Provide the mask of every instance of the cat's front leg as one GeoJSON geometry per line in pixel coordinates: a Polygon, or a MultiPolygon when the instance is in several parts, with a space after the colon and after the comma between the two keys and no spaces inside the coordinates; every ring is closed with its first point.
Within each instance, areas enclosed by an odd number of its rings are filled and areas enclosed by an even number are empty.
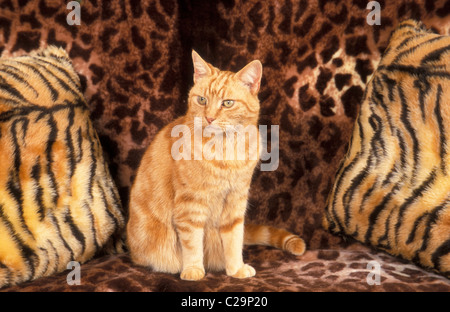
{"type": "Polygon", "coordinates": [[[221,220],[220,233],[224,250],[226,274],[233,277],[240,278],[245,278],[254,276],[256,273],[255,269],[249,265],[244,263],[242,254],[244,235],[244,221],[245,211],[247,204],[247,194],[234,194],[232,193],[227,196],[221,220]]]}
{"type": "Polygon", "coordinates": [[[177,206],[177,212],[174,216],[174,223],[178,235],[182,253],[182,270],[180,278],[184,280],[190,280],[194,281],[202,279],[205,275],[205,271],[203,261],[203,246],[204,228],[206,220],[206,216],[200,208],[197,205],[184,203],[177,206]]]}

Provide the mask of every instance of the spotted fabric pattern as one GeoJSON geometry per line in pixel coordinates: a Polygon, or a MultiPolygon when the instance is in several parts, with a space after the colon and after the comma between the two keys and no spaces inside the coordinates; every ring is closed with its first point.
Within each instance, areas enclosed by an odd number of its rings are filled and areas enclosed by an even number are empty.
{"type": "Polygon", "coordinates": [[[392,31],[402,20],[412,18],[422,21],[427,28],[443,35],[449,30],[450,14],[447,0],[378,1],[381,7],[381,24],[372,26],[367,23],[367,1],[357,0],[327,1],[293,0],[239,0],[197,1],[179,0],[81,1],[81,26],[68,26],[66,19],[69,10],[57,0],[24,1],[20,0],[1,0],[0,5],[0,50],[2,57],[28,53],[48,44],[62,46],[68,53],[81,80],[94,126],[98,134],[126,211],[128,203],[129,191],[143,153],[159,129],[187,111],[187,93],[193,83],[191,52],[195,50],[207,61],[224,70],[236,71],[252,60],[259,59],[263,65],[263,77],[259,96],[261,104],[260,125],[279,125],[279,167],[273,171],[255,171],[250,192],[247,220],[285,228],[301,236],[308,246],[304,257],[294,258],[278,250],[261,247],[246,247],[245,253],[254,259],[257,276],[245,281],[232,280],[223,273],[210,273],[194,287],[175,276],[157,273],[149,274],[148,269],[134,266],[126,254],[98,258],[83,266],[83,284],[69,289],[63,273],[10,289],[83,290],[192,290],[196,289],[212,291],[236,289],[249,290],[372,290],[366,282],[366,262],[378,258],[386,275],[380,284],[383,290],[427,290],[449,288],[449,282],[429,272],[382,254],[368,252],[363,245],[326,232],[321,225],[327,197],[333,184],[336,171],[346,151],[366,85],[377,66],[392,31]],[[334,259],[322,259],[331,252],[334,259]],[[351,260],[362,256],[365,260],[351,260]]]}

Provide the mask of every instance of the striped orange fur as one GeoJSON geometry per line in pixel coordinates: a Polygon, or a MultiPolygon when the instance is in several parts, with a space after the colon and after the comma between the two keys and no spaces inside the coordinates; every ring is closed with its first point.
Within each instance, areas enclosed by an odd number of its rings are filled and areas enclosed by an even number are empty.
{"type": "MultiPolygon", "coordinates": [[[[95,253],[111,243],[111,236],[122,231],[125,224],[118,194],[103,157],[103,153],[96,133],[89,118],[89,110],[82,93],[80,81],[64,49],[51,46],[32,55],[0,59],[0,287],[19,283],[66,270],[70,261],[84,262],[93,257],[95,253]]],[[[120,239],[116,249],[123,251],[120,239]]]]}
{"type": "MultiPolygon", "coordinates": [[[[256,272],[251,266],[243,262],[242,249],[244,243],[270,245],[301,255],[305,249],[305,243],[301,238],[287,231],[259,225],[244,225],[244,220],[252,174],[259,161],[259,156],[252,158],[250,152],[250,137],[246,136],[246,150],[244,159],[228,159],[204,158],[195,161],[196,148],[204,151],[211,140],[222,138],[227,134],[217,134],[211,138],[202,137],[200,146],[195,144],[194,118],[202,119],[202,130],[210,123],[217,128],[225,130],[227,126],[257,126],[260,107],[257,95],[262,74],[262,64],[258,61],[253,61],[237,73],[219,70],[203,60],[197,53],[193,50],[194,76],[194,85],[189,94],[187,113],[162,129],[156,136],[144,155],[131,190],[129,209],[129,220],[127,226],[127,239],[132,258],[135,263],[150,267],[157,271],[173,273],[181,273],[181,278],[187,280],[198,280],[204,277],[206,270],[225,270],[228,275],[240,278],[253,276],[256,272]],[[179,137],[172,137],[172,130],[179,125],[186,125],[191,131],[185,142],[183,149],[191,143],[190,159],[174,160],[171,149],[179,137]]],[[[229,148],[236,152],[236,141],[232,144],[223,144],[223,156],[229,148]]],[[[259,151],[259,136],[256,135],[256,144],[259,151]]],[[[215,145],[214,152],[221,146],[215,145]]]]}
{"type": "Polygon", "coordinates": [[[367,86],[365,95],[354,130],[349,149],[336,176],[335,184],[329,196],[323,225],[330,231],[350,235],[362,242],[375,246],[392,254],[412,261],[426,268],[435,270],[450,279],[450,153],[449,149],[450,99],[450,36],[442,36],[429,31],[420,23],[410,20],[400,24],[392,34],[389,45],[376,71],[367,86]]]}

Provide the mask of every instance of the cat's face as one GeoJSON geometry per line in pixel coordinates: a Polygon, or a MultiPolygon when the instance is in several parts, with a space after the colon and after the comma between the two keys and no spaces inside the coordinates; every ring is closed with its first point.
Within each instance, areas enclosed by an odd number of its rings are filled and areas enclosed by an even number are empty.
{"type": "Polygon", "coordinates": [[[210,125],[214,127],[221,127],[224,131],[227,126],[248,125],[256,125],[258,118],[260,107],[257,95],[259,90],[262,73],[262,64],[258,61],[253,61],[237,73],[225,71],[221,71],[205,61],[193,50],[194,76],[194,85],[191,90],[189,96],[189,106],[187,116],[201,118],[203,127],[210,125]]]}

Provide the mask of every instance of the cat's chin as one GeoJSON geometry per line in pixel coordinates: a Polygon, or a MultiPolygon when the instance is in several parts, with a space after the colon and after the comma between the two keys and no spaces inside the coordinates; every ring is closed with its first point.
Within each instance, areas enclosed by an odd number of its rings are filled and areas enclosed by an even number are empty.
{"type": "Polygon", "coordinates": [[[216,132],[225,132],[226,130],[227,129],[218,125],[211,124],[207,126],[203,129],[207,132],[215,133],[216,132]]]}
{"type": "Polygon", "coordinates": [[[225,132],[223,133],[230,132],[239,132],[245,129],[245,126],[244,126],[240,124],[235,125],[231,124],[221,125],[214,124],[210,124],[203,128],[205,129],[207,133],[208,131],[212,133],[217,132],[225,132]]]}

